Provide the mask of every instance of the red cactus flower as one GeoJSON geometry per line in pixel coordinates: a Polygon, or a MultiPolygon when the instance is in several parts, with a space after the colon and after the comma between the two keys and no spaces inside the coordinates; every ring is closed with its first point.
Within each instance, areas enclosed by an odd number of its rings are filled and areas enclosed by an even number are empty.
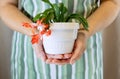
{"type": "Polygon", "coordinates": [[[27,28],[32,28],[32,32],[33,32],[33,34],[35,34],[35,35],[32,35],[32,39],[31,39],[31,42],[32,44],[38,43],[40,38],[42,40],[42,35],[45,34],[46,36],[49,36],[51,34],[51,30],[48,29],[49,28],[49,25],[47,24],[42,23],[44,19],[39,20],[36,23],[27,23],[27,22],[24,22],[22,26],[27,28]],[[39,33],[38,34],[35,34],[35,32],[33,28],[38,29],[39,30],[39,33]],[[38,28],[39,28],[39,29],[38,28]]]}
{"type": "Polygon", "coordinates": [[[46,36],[52,35],[51,34],[51,30],[50,29],[46,31],[46,36]]]}
{"type": "Polygon", "coordinates": [[[31,43],[34,44],[39,42],[39,34],[34,34],[36,35],[32,35],[32,38],[31,43]]]}
{"type": "Polygon", "coordinates": [[[32,28],[31,24],[29,23],[24,22],[22,25],[24,27],[28,28],[32,28]]]}
{"type": "Polygon", "coordinates": [[[40,32],[40,36],[41,35],[45,34],[46,30],[44,29],[43,28],[40,32]]]}

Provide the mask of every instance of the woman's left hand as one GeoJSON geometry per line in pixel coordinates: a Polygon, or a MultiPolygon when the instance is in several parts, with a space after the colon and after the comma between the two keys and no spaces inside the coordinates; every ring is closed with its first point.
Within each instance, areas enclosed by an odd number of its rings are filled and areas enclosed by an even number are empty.
{"type": "Polygon", "coordinates": [[[78,36],[75,42],[72,56],[70,60],[70,64],[71,64],[75,63],[79,58],[80,60],[80,58],[83,54],[86,48],[87,38],[84,32],[80,32],[79,31],[78,36]]]}

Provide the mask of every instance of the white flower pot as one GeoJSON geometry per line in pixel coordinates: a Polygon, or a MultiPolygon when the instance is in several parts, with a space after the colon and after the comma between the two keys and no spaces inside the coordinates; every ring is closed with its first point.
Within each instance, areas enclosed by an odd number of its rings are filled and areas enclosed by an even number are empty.
{"type": "Polygon", "coordinates": [[[51,25],[50,23],[50,28],[52,32],[50,36],[43,35],[43,45],[46,53],[51,54],[60,54],[71,53],[73,49],[75,39],[77,38],[77,32],[79,28],[79,24],[77,23],[52,23],[51,25]]]}

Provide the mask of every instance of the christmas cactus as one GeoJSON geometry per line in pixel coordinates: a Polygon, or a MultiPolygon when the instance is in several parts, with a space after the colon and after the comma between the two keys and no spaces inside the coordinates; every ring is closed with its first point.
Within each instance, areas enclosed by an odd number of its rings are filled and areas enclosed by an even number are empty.
{"type": "Polygon", "coordinates": [[[38,39],[43,37],[41,36],[44,34],[48,36],[51,34],[51,30],[49,29],[50,27],[50,23],[61,22],[72,22],[74,19],[74,21],[80,23],[78,24],[82,24],[84,29],[87,30],[88,30],[88,25],[87,21],[84,17],[79,14],[75,13],[69,13],[68,10],[63,3],[56,3],[52,4],[49,0],[41,0],[46,3],[51,7],[47,9],[43,12],[36,15],[33,19],[34,23],[31,24],[27,23],[23,23],[23,26],[29,28],[27,27],[34,28],[35,28],[39,30],[39,33],[32,36],[32,44],[37,43],[38,43],[38,39]]]}

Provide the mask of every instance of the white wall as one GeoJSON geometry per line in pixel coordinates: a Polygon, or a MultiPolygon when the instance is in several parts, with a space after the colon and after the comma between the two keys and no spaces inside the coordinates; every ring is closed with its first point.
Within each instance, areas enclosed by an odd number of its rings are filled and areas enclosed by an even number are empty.
{"type": "MultiPolygon", "coordinates": [[[[120,79],[120,74],[119,76],[120,72],[120,30],[119,32],[120,28],[120,15],[116,20],[110,27],[105,30],[104,29],[103,35],[103,39],[104,55],[104,79],[120,79]]],[[[10,51],[11,47],[9,46],[11,46],[12,32],[12,31],[3,25],[3,24],[0,20],[0,79],[10,79],[10,51]]]]}
{"type": "Polygon", "coordinates": [[[104,50],[104,78],[107,79],[120,79],[120,13],[119,15],[115,21],[110,25],[110,27],[105,30],[104,29],[103,36],[103,44],[104,48],[103,46],[104,50]]]}
{"type": "Polygon", "coordinates": [[[12,35],[12,31],[9,29],[0,21],[0,79],[10,79],[10,57],[11,49],[10,51],[11,47],[11,43],[12,35]]]}

